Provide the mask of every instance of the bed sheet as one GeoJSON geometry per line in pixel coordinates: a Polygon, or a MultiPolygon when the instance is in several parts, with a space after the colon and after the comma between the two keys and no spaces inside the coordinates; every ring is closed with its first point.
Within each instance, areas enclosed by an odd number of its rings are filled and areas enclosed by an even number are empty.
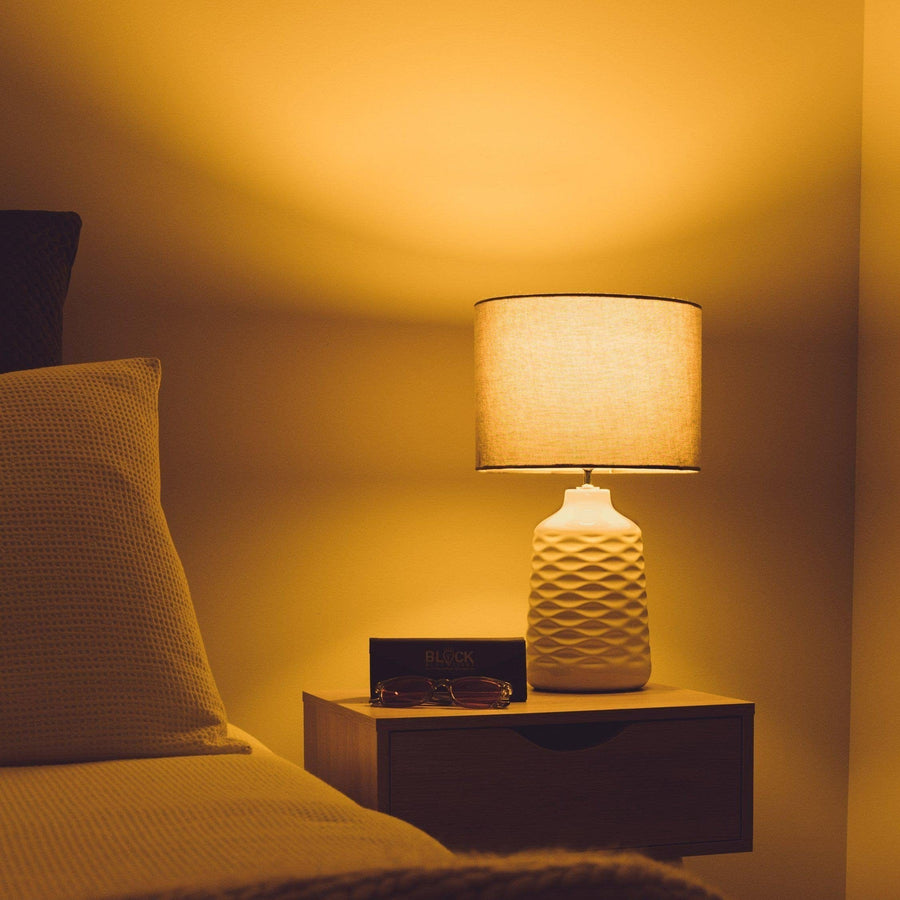
{"type": "Polygon", "coordinates": [[[171,757],[0,769],[0,897],[18,900],[87,900],[197,892],[215,895],[246,884],[316,878],[353,870],[441,865],[453,855],[432,838],[405,822],[361,807],[315,777],[251,740],[252,754],[171,757]]]}

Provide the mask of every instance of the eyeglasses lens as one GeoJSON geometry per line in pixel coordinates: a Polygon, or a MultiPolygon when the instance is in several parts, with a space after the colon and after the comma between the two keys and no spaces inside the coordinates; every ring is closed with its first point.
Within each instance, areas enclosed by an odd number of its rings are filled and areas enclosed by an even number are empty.
{"type": "Polygon", "coordinates": [[[503,698],[503,685],[490,679],[477,677],[463,677],[454,680],[451,684],[451,694],[453,698],[459,705],[475,709],[486,709],[495,707],[503,698]]]}
{"type": "Polygon", "coordinates": [[[431,683],[429,679],[420,677],[396,677],[387,680],[380,685],[379,697],[383,706],[392,707],[407,707],[419,705],[424,703],[431,697],[431,683]]]}

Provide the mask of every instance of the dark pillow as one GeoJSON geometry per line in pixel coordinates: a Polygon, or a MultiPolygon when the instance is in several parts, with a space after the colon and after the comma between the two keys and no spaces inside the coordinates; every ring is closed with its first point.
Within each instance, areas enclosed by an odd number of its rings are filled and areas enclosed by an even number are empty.
{"type": "Polygon", "coordinates": [[[80,234],[81,220],[77,213],[27,210],[0,210],[0,372],[58,365],[62,362],[62,312],[80,234]]]}

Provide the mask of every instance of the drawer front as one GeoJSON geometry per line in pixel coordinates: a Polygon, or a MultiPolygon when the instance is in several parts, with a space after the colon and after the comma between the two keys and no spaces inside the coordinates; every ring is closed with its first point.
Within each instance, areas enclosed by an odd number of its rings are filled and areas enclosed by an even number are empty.
{"type": "Polygon", "coordinates": [[[392,733],[390,749],[390,812],[422,828],[452,848],[503,851],[542,846],[578,848],[662,848],[672,856],[710,850],[710,846],[750,840],[742,831],[743,778],[743,720],[737,716],[595,724],[591,723],[509,728],[454,729],[392,733]]]}

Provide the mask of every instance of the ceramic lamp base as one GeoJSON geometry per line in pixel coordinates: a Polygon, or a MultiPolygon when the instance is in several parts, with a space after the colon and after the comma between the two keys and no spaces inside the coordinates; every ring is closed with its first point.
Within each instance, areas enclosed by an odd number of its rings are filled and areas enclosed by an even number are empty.
{"type": "Polygon", "coordinates": [[[528,683],[538,690],[579,692],[639,690],[649,679],[651,665],[641,529],[613,508],[608,490],[585,485],[566,491],[563,507],[535,528],[533,566],[527,636],[528,683]]]}

